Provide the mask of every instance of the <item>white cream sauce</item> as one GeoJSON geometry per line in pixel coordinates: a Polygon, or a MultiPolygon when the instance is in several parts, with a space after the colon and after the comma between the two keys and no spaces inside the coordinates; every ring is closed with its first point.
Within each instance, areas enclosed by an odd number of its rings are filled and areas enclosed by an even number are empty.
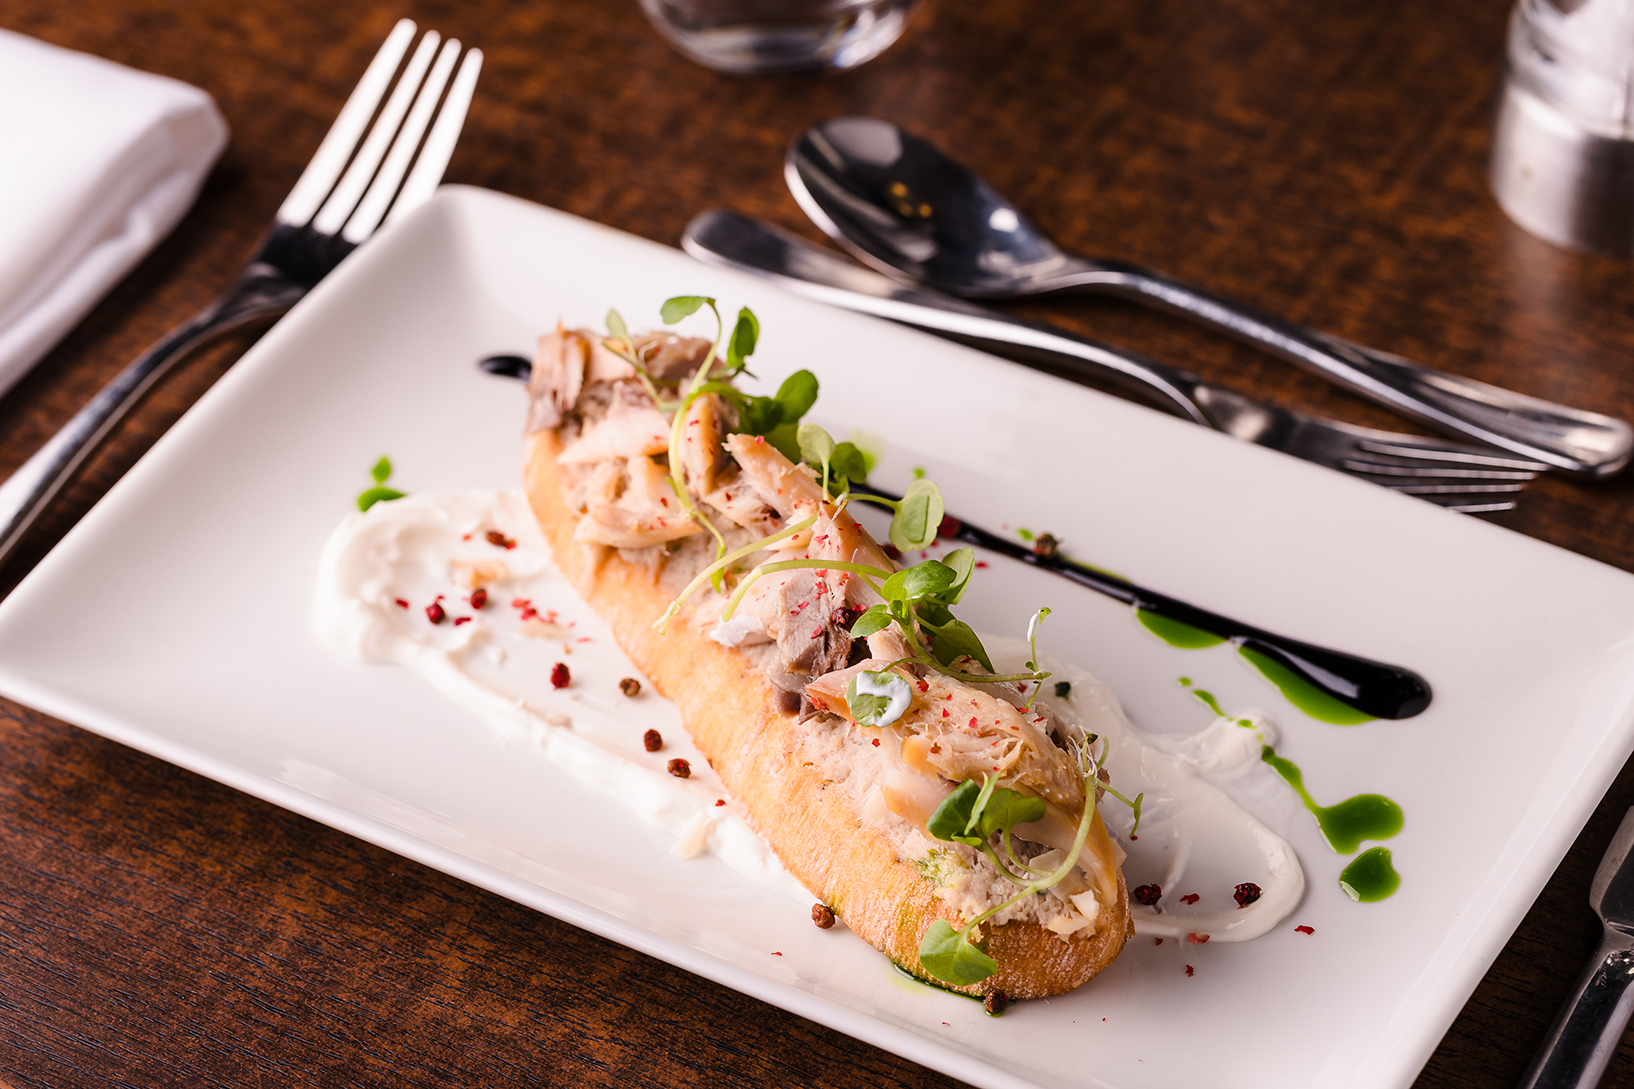
{"type": "Polygon", "coordinates": [[[756,882],[801,899],[811,899],[746,822],[686,733],[673,705],[658,695],[552,563],[546,543],[521,492],[469,491],[408,496],[349,516],[333,531],[322,553],[311,617],[320,642],[355,661],[409,665],[444,696],[485,719],[506,742],[536,745],[545,757],[587,785],[629,807],[641,820],[677,837],[671,850],[682,858],[712,853],[756,882]],[[487,602],[482,609],[471,608],[470,572],[501,576],[486,584],[487,602]],[[570,684],[557,690],[549,678],[558,661],[568,667],[570,684]],[[659,729],[664,748],[649,754],[643,746],[644,732],[659,729]],[[665,769],[674,757],[689,761],[690,778],[677,778],[665,769]],[[641,694],[626,698],[618,684],[626,677],[641,681],[641,694]],[[431,623],[426,610],[435,601],[445,612],[442,623],[431,623]],[[489,543],[487,532],[495,531],[515,547],[489,543]]]}
{"type": "MultiPolygon", "coordinates": [[[[1039,665],[1053,674],[1039,699],[1063,718],[1107,739],[1111,783],[1129,799],[1144,792],[1140,830],[1131,838],[1132,810],[1109,795],[1100,803],[1101,815],[1128,854],[1123,869],[1131,894],[1140,885],[1157,884],[1163,894],[1153,907],[1131,902],[1138,935],[1184,939],[1193,934],[1217,941],[1246,941],[1269,932],[1298,906],[1305,888],[1303,871],[1291,846],[1237,800],[1280,824],[1288,789],[1260,759],[1261,746],[1276,741],[1272,725],[1257,713],[1218,718],[1200,733],[1180,736],[1149,735],[1132,726],[1110,688],[1082,670],[1043,654],[1039,665]],[[1241,883],[1254,883],[1262,889],[1258,901],[1239,908],[1232,894],[1241,883]],[[1067,699],[1053,698],[1053,684],[1065,680],[1072,685],[1067,699]],[[1182,898],[1195,894],[1199,898],[1189,905],[1182,898]]],[[[1018,670],[1029,655],[1025,642],[984,638],[999,672],[1018,670]]]]}
{"type": "MultiPolygon", "coordinates": [[[[672,851],[683,858],[712,852],[751,879],[800,899],[810,898],[752,829],[688,738],[673,705],[658,696],[555,567],[522,493],[472,490],[408,496],[347,517],[332,534],[322,554],[313,608],[313,628],[324,645],[357,661],[408,665],[448,698],[485,719],[507,741],[531,744],[578,780],[628,806],[640,819],[677,837],[672,851]],[[663,751],[646,753],[641,737],[651,727],[663,733],[663,751]],[[557,661],[567,666],[572,680],[559,690],[548,680],[557,661]],[[665,770],[676,756],[690,761],[691,778],[679,779],[665,770]],[[640,678],[643,692],[633,699],[619,692],[623,677],[640,678]],[[486,607],[472,608],[472,578],[486,583],[486,607]],[[434,624],[427,609],[439,605],[445,618],[434,624]],[[490,530],[512,545],[490,543],[490,530]]],[[[1255,715],[1252,729],[1224,717],[1199,734],[1177,739],[1143,735],[1129,723],[1110,690],[1076,667],[1048,660],[1042,665],[1073,685],[1068,699],[1045,697],[1059,715],[1109,739],[1112,782],[1129,797],[1145,791],[1144,814],[1137,838],[1129,838],[1129,810],[1113,799],[1102,801],[1102,815],[1130,855],[1124,869],[1130,888],[1156,882],[1164,891],[1156,909],[1134,904],[1137,932],[1166,938],[1205,934],[1218,941],[1242,941],[1268,932],[1300,902],[1305,880],[1291,847],[1234,799],[1238,796],[1264,817],[1286,795],[1262,779],[1275,774],[1259,760],[1259,744],[1273,741],[1270,724],[1255,715]],[[1258,902],[1238,910],[1231,892],[1242,881],[1260,885],[1258,902]]],[[[1028,657],[1020,641],[986,640],[1001,671],[1028,657]]]]}

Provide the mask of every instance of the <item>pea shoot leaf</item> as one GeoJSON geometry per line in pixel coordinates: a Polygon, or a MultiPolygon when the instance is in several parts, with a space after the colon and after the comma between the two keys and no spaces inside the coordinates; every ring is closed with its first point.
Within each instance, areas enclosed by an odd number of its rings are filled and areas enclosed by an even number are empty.
{"type": "Polygon", "coordinates": [[[825,475],[836,445],[830,435],[820,426],[810,423],[801,423],[798,429],[797,435],[800,451],[809,466],[815,467],[819,466],[823,467],[825,475]]]}
{"type": "Polygon", "coordinates": [[[832,456],[830,468],[831,479],[835,481],[834,490],[840,492],[847,490],[850,482],[865,480],[868,472],[867,459],[863,452],[851,442],[847,441],[837,445],[832,456]]]}
{"type": "Polygon", "coordinates": [[[797,439],[797,427],[792,422],[776,426],[765,432],[764,436],[769,443],[792,462],[798,462],[801,457],[797,439]]]}
{"type": "Polygon", "coordinates": [[[941,665],[948,666],[959,657],[967,655],[979,662],[990,672],[995,671],[990,658],[979,638],[970,626],[948,614],[948,621],[938,624],[926,619],[925,610],[920,611],[920,623],[932,632],[932,654],[941,665]]]}
{"type": "Polygon", "coordinates": [[[933,813],[927,824],[927,832],[936,839],[951,842],[958,842],[978,848],[984,838],[968,834],[966,829],[973,829],[975,825],[974,807],[982,791],[982,784],[968,779],[946,797],[933,813]]]}
{"type": "Polygon", "coordinates": [[[727,347],[727,364],[730,371],[736,372],[744,369],[748,358],[755,350],[759,332],[758,320],[747,307],[740,309],[735,327],[727,347]]]}
{"type": "Polygon", "coordinates": [[[376,484],[384,484],[392,474],[392,465],[388,457],[382,456],[376,464],[371,468],[371,475],[376,484]]]}
{"type": "Polygon", "coordinates": [[[818,397],[819,383],[811,371],[802,369],[791,374],[780,386],[774,398],[780,408],[782,422],[795,423],[812,407],[818,397]]]}
{"type": "Polygon", "coordinates": [[[974,551],[966,546],[949,552],[940,561],[954,571],[955,577],[953,585],[945,592],[940,595],[940,601],[947,606],[957,605],[962,598],[975,567],[974,551]]]}
{"type": "Polygon", "coordinates": [[[1019,824],[1030,823],[1041,819],[1046,811],[1046,804],[1042,798],[1024,795],[1006,788],[1000,788],[994,791],[980,817],[980,829],[989,837],[996,832],[1007,831],[1019,824]]]}
{"type": "Polygon", "coordinates": [[[909,601],[935,597],[952,586],[956,577],[952,568],[937,560],[925,560],[898,573],[902,578],[901,587],[904,595],[909,601]]]}
{"type": "Polygon", "coordinates": [[[851,638],[863,638],[884,629],[892,623],[892,618],[885,606],[876,604],[868,609],[855,621],[850,630],[851,638]]]}
{"type": "Polygon", "coordinates": [[[920,964],[934,977],[955,986],[967,986],[988,978],[998,970],[998,963],[967,940],[963,931],[955,931],[946,920],[938,919],[931,924],[919,945],[920,964]]]}
{"type": "Polygon", "coordinates": [[[738,408],[739,418],[737,430],[742,433],[762,436],[793,462],[801,458],[797,428],[798,422],[815,401],[818,393],[818,381],[808,370],[800,370],[789,376],[773,397],[749,397],[724,384],[710,383],[703,388],[719,393],[738,408]]]}
{"type": "Polygon", "coordinates": [[[610,309],[607,314],[605,322],[611,338],[622,341],[627,349],[633,351],[634,346],[624,319],[616,309],[610,309]]]}
{"type": "Polygon", "coordinates": [[[357,503],[359,511],[366,511],[376,503],[403,498],[405,493],[383,486],[376,486],[365,491],[358,496],[357,503]]]}
{"type": "Polygon", "coordinates": [[[1033,822],[1043,818],[1046,808],[1043,799],[996,786],[996,776],[982,783],[972,780],[965,781],[942,801],[927,823],[927,831],[936,839],[979,847],[995,834],[1009,831],[1018,824],[1033,822]]]}
{"type": "Polygon", "coordinates": [[[896,548],[905,552],[926,549],[933,543],[944,514],[944,504],[939,488],[930,480],[918,479],[909,486],[897,508],[889,529],[889,539],[896,548]]]}
{"type": "Polygon", "coordinates": [[[680,296],[668,299],[662,305],[660,312],[661,320],[667,325],[675,324],[698,310],[703,306],[713,304],[715,299],[699,296],[680,296]]]}

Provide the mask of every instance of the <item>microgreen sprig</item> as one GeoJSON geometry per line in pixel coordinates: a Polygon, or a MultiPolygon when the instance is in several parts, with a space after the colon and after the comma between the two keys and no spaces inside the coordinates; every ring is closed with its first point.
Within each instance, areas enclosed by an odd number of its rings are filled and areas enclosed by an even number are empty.
{"type": "MultiPolygon", "coordinates": [[[[934,544],[945,513],[945,506],[939,489],[934,483],[921,477],[915,479],[899,501],[868,493],[857,493],[854,498],[886,507],[894,511],[887,538],[901,552],[924,550],[934,544]]],[[[812,468],[822,467],[821,483],[826,494],[831,495],[848,489],[850,481],[862,481],[868,473],[867,457],[859,447],[849,441],[836,443],[826,431],[816,424],[804,423],[798,428],[797,439],[801,455],[812,468]]]]}
{"type": "Polygon", "coordinates": [[[797,432],[797,442],[800,455],[812,467],[822,466],[821,485],[826,495],[847,492],[850,481],[865,479],[868,470],[866,457],[860,449],[851,442],[836,442],[822,427],[811,423],[801,423],[797,432]]]}
{"type": "Polygon", "coordinates": [[[616,309],[610,309],[604,320],[611,338],[603,345],[631,364],[648,395],[661,413],[674,411],[678,403],[667,401],[661,397],[651,376],[635,347],[634,341],[623,318],[616,309]]]}
{"type": "MultiPolygon", "coordinates": [[[[719,557],[696,576],[672,601],[666,611],[653,626],[662,632],[667,628],[667,623],[680,609],[685,600],[706,582],[711,582],[713,578],[731,564],[779,541],[793,536],[813,526],[818,517],[814,514],[787,526],[782,530],[751,542],[719,557]]],[[[730,620],[730,610],[722,618],[730,620]]]]}
{"type": "Polygon", "coordinates": [[[850,633],[853,638],[865,637],[896,623],[902,631],[911,661],[966,683],[1041,682],[1051,674],[1030,668],[1026,673],[994,674],[991,659],[972,627],[954,617],[949,607],[961,600],[975,562],[972,550],[959,548],[942,560],[926,560],[893,573],[872,565],[826,559],[796,559],[768,562],[757,567],[738,585],[721,616],[728,621],[753,583],[766,575],[797,569],[838,570],[857,575],[885,602],[871,606],[853,623],[850,633]],[[964,655],[974,659],[990,672],[974,673],[953,668],[952,663],[964,655]]]}
{"type": "Polygon", "coordinates": [[[987,777],[980,786],[967,780],[937,807],[926,828],[937,839],[977,846],[1000,872],[1023,888],[1012,898],[983,912],[957,929],[941,918],[931,923],[918,948],[921,965],[934,977],[955,986],[967,986],[986,979],[998,970],[999,965],[972,940],[980,924],[1030,896],[1046,890],[1061,882],[1074,868],[1093,824],[1097,784],[1133,808],[1138,829],[1142,793],[1131,803],[1099,780],[1108,747],[1103,743],[1099,758],[1092,753],[1098,736],[1089,735],[1076,754],[1084,779],[1084,807],[1071,848],[1057,868],[1046,873],[1024,865],[1019,868],[1032,876],[1031,881],[1002,864],[992,846],[992,836],[1001,836],[1007,855],[1014,860],[1008,837],[1015,825],[1042,818],[1046,808],[1044,801],[996,786],[997,776],[987,777]]]}
{"type": "Polygon", "coordinates": [[[403,498],[405,493],[386,486],[393,470],[389,457],[382,456],[370,470],[374,485],[359,494],[356,501],[359,511],[368,511],[375,503],[403,498]]]}
{"type": "MultiPolygon", "coordinates": [[[[660,411],[672,413],[669,451],[670,483],[688,517],[708,529],[717,540],[716,559],[681,592],[657,624],[662,631],[687,597],[706,581],[723,593],[729,564],[814,524],[817,514],[729,553],[722,532],[696,505],[682,479],[679,456],[687,413],[695,398],[714,392],[737,408],[740,430],[762,435],[792,459],[799,457],[819,472],[829,516],[837,516],[852,498],[874,502],[893,511],[888,538],[900,552],[922,550],[934,543],[946,511],[939,488],[920,473],[899,500],[849,492],[850,483],[866,478],[869,458],[852,442],[837,442],[819,425],[799,422],[817,398],[818,382],[808,371],[798,371],[785,380],[774,397],[749,397],[723,380],[745,370],[759,340],[759,322],[748,308],[741,309],[729,337],[715,298],[679,295],[662,303],[659,316],[667,324],[677,323],[707,306],[716,319],[716,336],[709,355],[672,402],[661,398],[618,311],[608,312],[609,347],[633,365],[660,411]],[[725,365],[717,369],[716,361],[724,349],[725,365]]],[[[824,560],[786,560],[761,564],[737,585],[721,617],[729,620],[754,581],[768,574],[800,568],[835,569],[856,574],[884,600],[866,611],[851,631],[852,638],[867,636],[894,623],[901,628],[912,661],[962,681],[974,683],[1041,681],[1048,676],[1029,661],[1027,673],[994,675],[991,659],[974,631],[950,612],[962,597],[975,564],[974,553],[966,547],[896,572],[871,565],[824,560]],[[979,662],[987,672],[978,674],[951,668],[961,656],[979,662]]],[[[1044,609],[1028,628],[1036,660],[1036,627],[1044,609]]]]}

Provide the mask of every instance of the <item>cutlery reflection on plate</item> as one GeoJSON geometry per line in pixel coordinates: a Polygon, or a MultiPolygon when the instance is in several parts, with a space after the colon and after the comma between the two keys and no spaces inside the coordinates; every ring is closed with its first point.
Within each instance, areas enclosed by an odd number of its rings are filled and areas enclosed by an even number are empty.
{"type": "Polygon", "coordinates": [[[1043,325],[1022,322],[961,299],[901,283],[865,269],[768,224],[727,210],[701,212],[687,225],[682,247],[701,261],[749,272],[806,298],[911,325],[1001,354],[1044,371],[1113,384],[1145,394],[1167,411],[1208,427],[1462,512],[1488,512],[1514,508],[1510,498],[1547,465],[1469,445],[1357,427],[1260,403],[1186,372],[1118,348],[1043,325]]]}

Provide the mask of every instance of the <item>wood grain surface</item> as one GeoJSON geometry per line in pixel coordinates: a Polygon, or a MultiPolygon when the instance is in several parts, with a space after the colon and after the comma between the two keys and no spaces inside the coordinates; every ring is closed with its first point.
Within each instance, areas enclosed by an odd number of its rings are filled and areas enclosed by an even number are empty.
{"type": "MultiPolygon", "coordinates": [[[[0,404],[0,474],[17,466],[140,350],[227,285],[393,21],[403,13],[485,49],[488,63],[448,180],[491,187],[673,245],[696,210],[726,204],[814,237],[780,180],[782,149],[808,123],[847,112],[883,116],[956,150],[1069,247],[1140,261],[1291,318],[1482,380],[1623,416],[1634,416],[1634,266],[1563,251],[1527,235],[1499,212],[1483,178],[1508,7],[1498,0],[1334,0],[1014,0],[982,4],[930,0],[890,52],[854,72],[744,80],[710,73],[668,50],[630,0],[259,0],[0,0],[0,26],[189,82],[214,94],[234,140],[184,223],[0,404]]],[[[20,1086],[301,1085],[940,1086],[952,1080],[21,706],[0,703],[0,1080],[20,1086]]],[[[1585,892],[1598,859],[1634,793],[1627,767],[1422,1073],[1421,1087],[1506,1086],[1518,1078],[1598,937],[1585,892]]],[[[1081,299],[1050,304],[1050,316],[1264,398],[1374,426],[1408,429],[1397,419],[1285,364],[1125,304],[1081,299]]],[[[126,423],[0,575],[7,591],[232,361],[232,346],[182,368],[126,423]]],[[[1634,571],[1634,477],[1601,485],[1541,479],[1499,525],[1634,571]]],[[[1625,1041],[1606,1084],[1634,1086],[1634,1055],[1625,1041]]]]}

